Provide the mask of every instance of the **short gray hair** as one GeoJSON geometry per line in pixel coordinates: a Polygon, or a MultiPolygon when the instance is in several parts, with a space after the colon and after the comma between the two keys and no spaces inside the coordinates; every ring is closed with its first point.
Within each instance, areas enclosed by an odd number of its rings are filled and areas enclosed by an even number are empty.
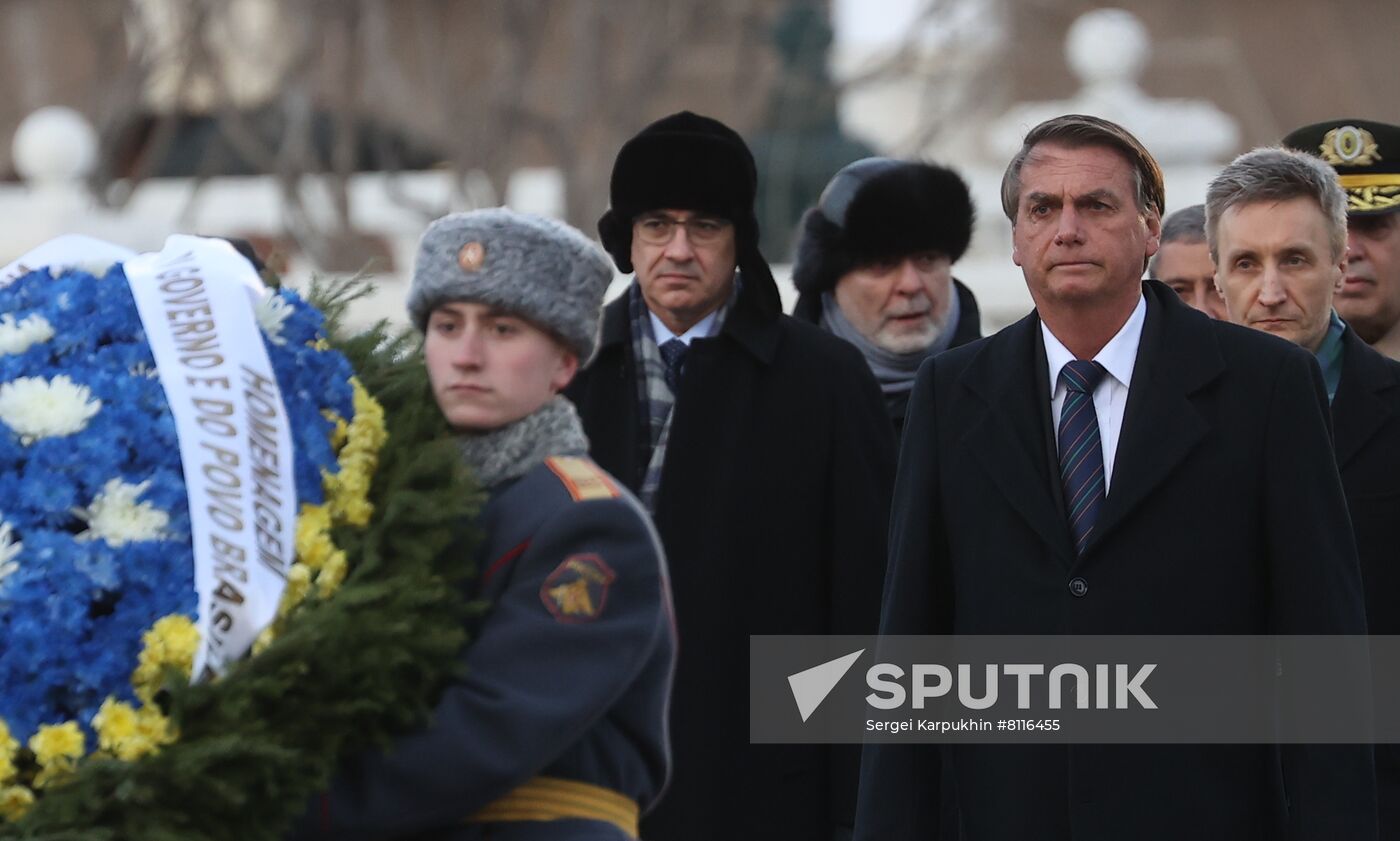
{"type": "MultiPolygon", "coordinates": [[[[1164,246],[1173,242],[1181,242],[1187,244],[1202,243],[1206,241],[1205,220],[1205,209],[1203,204],[1196,204],[1175,211],[1165,218],[1162,225],[1159,245],[1164,246]]],[[[1151,276],[1158,277],[1160,250],[1150,259],[1149,272],[1151,276]]]]}
{"type": "Polygon", "coordinates": [[[1339,259],[1345,250],[1347,241],[1346,214],[1347,198],[1338,181],[1336,171],[1319,159],[1309,154],[1279,147],[1265,147],[1237,156],[1209,185],[1205,207],[1206,236],[1212,258],[1218,260],[1218,230],[1220,217],[1230,208],[1261,202],[1277,202],[1300,198],[1313,199],[1327,220],[1333,259],[1339,259]]]}

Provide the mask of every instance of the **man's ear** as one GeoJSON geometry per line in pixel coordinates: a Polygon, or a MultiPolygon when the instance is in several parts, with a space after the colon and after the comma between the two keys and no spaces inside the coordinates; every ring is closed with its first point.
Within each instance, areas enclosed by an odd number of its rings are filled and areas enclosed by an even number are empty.
{"type": "Polygon", "coordinates": [[[1161,244],[1161,228],[1162,224],[1161,217],[1154,211],[1150,211],[1145,214],[1145,223],[1147,228],[1146,255],[1151,258],[1160,248],[1161,244]]]}
{"type": "Polygon", "coordinates": [[[555,373],[551,380],[551,386],[556,393],[561,392],[573,379],[579,369],[579,357],[573,350],[563,349],[555,373]]]}

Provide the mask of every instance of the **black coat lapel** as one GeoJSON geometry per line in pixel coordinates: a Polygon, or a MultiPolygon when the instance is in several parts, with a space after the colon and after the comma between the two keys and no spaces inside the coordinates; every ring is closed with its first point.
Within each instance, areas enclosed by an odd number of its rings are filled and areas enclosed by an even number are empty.
{"type": "Polygon", "coordinates": [[[1095,529],[1085,551],[1086,556],[1160,484],[1208,432],[1209,426],[1189,397],[1218,376],[1225,368],[1207,318],[1189,309],[1166,287],[1152,280],[1143,284],[1148,308],[1134,368],[1108,494],[1095,529]]]}
{"type": "Polygon", "coordinates": [[[1050,400],[1045,358],[1038,318],[1033,313],[995,336],[969,365],[961,379],[962,384],[985,403],[985,415],[972,426],[962,444],[976,454],[1004,497],[1068,567],[1073,557],[1072,543],[1062,502],[1058,474],[1050,469],[1055,455],[1047,449],[1050,400]]]}
{"type": "Polygon", "coordinates": [[[1332,407],[1336,458],[1339,469],[1344,467],[1369,441],[1391,416],[1392,411],[1388,403],[1377,395],[1398,385],[1396,380],[1383,356],[1364,344],[1348,326],[1343,334],[1343,361],[1341,377],[1332,407]]]}

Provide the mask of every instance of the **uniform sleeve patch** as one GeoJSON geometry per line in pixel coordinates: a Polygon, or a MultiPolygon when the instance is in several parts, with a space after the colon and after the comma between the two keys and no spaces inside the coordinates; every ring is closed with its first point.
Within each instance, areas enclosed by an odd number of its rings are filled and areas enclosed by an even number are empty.
{"type": "Polygon", "coordinates": [[[604,471],[589,459],[571,456],[557,456],[546,459],[546,464],[559,478],[575,501],[618,497],[620,494],[612,480],[604,471]]]}
{"type": "Polygon", "coordinates": [[[601,615],[606,603],[609,586],[615,579],[615,573],[596,553],[570,555],[545,579],[540,591],[541,600],[557,621],[565,623],[578,623],[590,621],[601,615]]]}

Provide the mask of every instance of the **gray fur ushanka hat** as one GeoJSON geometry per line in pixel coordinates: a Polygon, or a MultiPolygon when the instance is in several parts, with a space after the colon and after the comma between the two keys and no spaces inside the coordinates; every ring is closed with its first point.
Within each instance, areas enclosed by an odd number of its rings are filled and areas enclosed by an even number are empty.
{"type": "Polygon", "coordinates": [[[604,294],[614,275],[612,264],[601,248],[575,228],[554,220],[501,207],[446,215],[432,223],[421,238],[406,306],[413,324],[422,332],[433,309],[443,303],[457,301],[485,304],[519,316],[556,335],[586,364],[596,350],[604,294]]]}

